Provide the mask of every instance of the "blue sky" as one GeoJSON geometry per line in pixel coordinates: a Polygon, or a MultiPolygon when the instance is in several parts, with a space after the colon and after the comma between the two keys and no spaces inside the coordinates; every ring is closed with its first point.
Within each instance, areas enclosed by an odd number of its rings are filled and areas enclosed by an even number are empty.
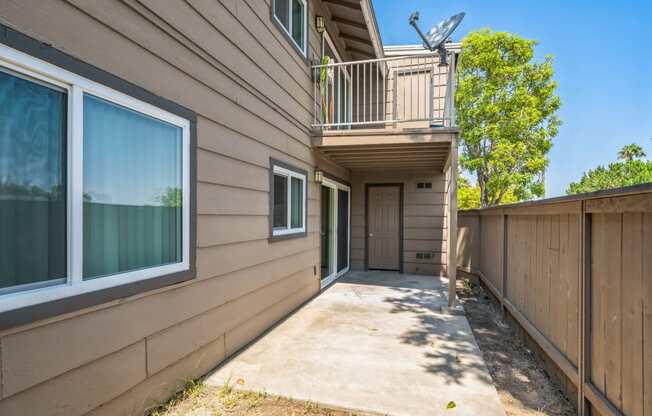
{"type": "Polygon", "coordinates": [[[624,144],[639,143],[652,158],[652,1],[639,0],[622,2],[573,0],[522,1],[451,0],[447,1],[409,0],[373,0],[384,45],[417,43],[416,33],[407,23],[411,12],[419,10],[422,29],[427,29],[446,17],[461,11],[467,12],[465,19],[453,35],[453,40],[458,41],[471,30],[482,28],[511,32],[526,38],[539,40],[536,53],[539,58],[549,53],[554,56],[555,78],[559,85],[557,92],[563,102],[559,114],[563,123],[549,155],[550,163],[546,178],[546,197],[562,195],[570,182],[579,179],[583,171],[614,160],[617,152],[624,144]]]}

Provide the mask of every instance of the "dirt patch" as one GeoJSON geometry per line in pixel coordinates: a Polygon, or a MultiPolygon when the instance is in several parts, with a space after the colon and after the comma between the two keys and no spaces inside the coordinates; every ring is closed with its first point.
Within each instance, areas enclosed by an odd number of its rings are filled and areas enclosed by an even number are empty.
{"type": "Polygon", "coordinates": [[[467,318],[472,328],[474,336],[480,348],[507,415],[523,416],[530,415],[550,415],[569,416],[577,414],[573,405],[547,375],[544,370],[543,364],[536,356],[521,340],[514,329],[503,320],[500,307],[491,300],[480,286],[470,284],[466,279],[458,284],[457,293],[466,311],[467,318]]]}
{"type": "Polygon", "coordinates": [[[268,394],[252,392],[234,388],[238,382],[220,387],[205,385],[198,381],[188,383],[184,389],[179,392],[166,403],[148,413],[148,416],[297,416],[368,416],[364,413],[352,412],[329,408],[310,402],[298,401],[268,394]]]}

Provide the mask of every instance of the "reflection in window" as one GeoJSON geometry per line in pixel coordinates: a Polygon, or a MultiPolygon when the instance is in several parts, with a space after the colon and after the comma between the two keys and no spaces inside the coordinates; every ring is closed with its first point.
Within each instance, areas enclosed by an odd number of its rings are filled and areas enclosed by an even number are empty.
{"type": "Polygon", "coordinates": [[[83,273],[84,279],[88,279],[182,261],[182,129],[178,127],[86,94],[84,100],[84,224],[83,273]]]}
{"type": "Polygon", "coordinates": [[[298,48],[306,55],[306,47],[305,43],[306,35],[306,25],[307,13],[305,0],[273,0],[273,8],[274,16],[292,39],[298,48]]]}
{"type": "Polygon", "coordinates": [[[67,95],[65,91],[5,72],[0,71],[0,293],[43,284],[66,277],[67,272],[66,217],[66,111],[67,95]]]}
{"type": "Polygon", "coordinates": [[[288,13],[289,3],[290,0],[274,0],[274,11],[275,15],[279,20],[283,27],[289,31],[290,26],[289,25],[288,13]]]}
{"type": "Polygon", "coordinates": [[[292,201],[291,212],[291,228],[301,228],[303,225],[303,182],[300,178],[292,177],[291,184],[292,182],[291,197],[292,201]]]}
{"type": "Polygon", "coordinates": [[[285,176],[274,174],[274,196],[273,207],[274,211],[273,220],[273,228],[287,228],[287,177],[285,176]]]}
{"type": "Polygon", "coordinates": [[[292,0],[292,13],[291,11],[292,19],[292,37],[297,44],[301,50],[304,50],[304,10],[305,6],[302,0],[292,0]]]}
{"type": "Polygon", "coordinates": [[[306,174],[277,165],[272,165],[273,176],[272,205],[272,230],[274,236],[293,234],[299,234],[305,232],[306,202],[306,174]]]}

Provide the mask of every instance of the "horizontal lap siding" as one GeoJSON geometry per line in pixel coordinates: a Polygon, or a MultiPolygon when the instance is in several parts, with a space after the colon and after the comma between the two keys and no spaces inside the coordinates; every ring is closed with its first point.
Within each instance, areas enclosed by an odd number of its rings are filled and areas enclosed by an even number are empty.
{"type": "MultiPolygon", "coordinates": [[[[96,414],[133,414],[165,398],[187,379],[202,375],[318,291],[319,245],[319,186],[312,181],[315,166],[347,181],[349,172],[320,157],[310,148],[309,124],[312,116],[312,84],[309,67],[270,19],[269,2],[224,0],[150,1],[8,1],[0,3],[0,22],[165,98],[197,112],[197,210],[197,280],[0,334],[1,371],[0,414],[16,414],[15,409],[29,409],[31,414],[83,414],[93,409],[96,414]],[[269,243],[269,169],[270,157],[308,171],[308,232],[305,237],[269,243]],[[118,357],[131,367],[122,380],[102,376],[118,357]]],[[[315,31],[309,33],[311,55],[319,46],[315,31]]],[[[311,2],[309,23],[319,11],[317,2],[311,2]]]]}
{"type": "Polygon", "coordinates": [[[364,270],[365,263],[365,185],[376,183],[403,183],[403,212],[403,268],[406,273],[433,274],[438,275],[444,273],[446,261],[446,231],[445,178],[443,174],[431,171],[416,171],[408,172],[398,171],[389,173],[381,171],[352,171],[351,240],[351,264],[353,269],[364,270]],[[415,258],[418,251],[432,252],[432,258],[423,260],[415,258]],[[417,182],[432,182],[432,189],[417,189],[417,182]]]}

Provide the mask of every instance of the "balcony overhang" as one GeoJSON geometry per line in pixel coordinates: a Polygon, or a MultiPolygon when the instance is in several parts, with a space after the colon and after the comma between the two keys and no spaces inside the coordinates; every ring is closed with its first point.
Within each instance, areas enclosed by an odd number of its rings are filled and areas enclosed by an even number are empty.
{"type": "Polygon", "coordinates": [[[330,20],[337,25],[337,31],[338,35],[344,42],[346,46],[346,53],[353,59],[383,58],[384,54],[382,42],[379,31],[375,14],[371,0],[321,0],[326,6],[330,15],[330,20]]]}
{"type": "Polygon", "coordinates": [[[350,169],[430,169],[443,170],[450,153],[451,143],[457,138],[458,128],[423,128],[421,129],[392,129],[324,131],[313,137],[313,146],[329,159],[341,166],[350,169]]]}

